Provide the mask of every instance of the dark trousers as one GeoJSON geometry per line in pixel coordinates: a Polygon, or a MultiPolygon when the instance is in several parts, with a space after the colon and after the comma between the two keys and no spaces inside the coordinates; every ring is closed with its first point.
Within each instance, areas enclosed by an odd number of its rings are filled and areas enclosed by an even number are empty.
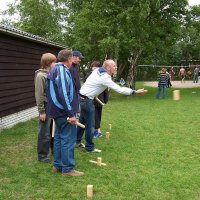
{"type": "Polygon", "coordinates": [[[80,113],[79,122],[85,125],[85,129],[82,128],[78,126],[77,129],[77,144],[81,143],[82,138],[85,130],[85,138],[86,142],[85,147],[87,151],[91,151],[94,150],[95,147],[93,141],[93,137],[95,121],[95,108],[93,102],[93,100],[86,98],[85,99],[81,99],[80,104],[80,113]]]}
{"type": "Polygon", "coordinates": [[[37,149],[38,155],[38,159],[41,160],[47,158],[49,153],[50,144],[51,140],[51,136],[50,129],[51,119],[47,117],[45,121],[43,121],[39,120],[39,124],[38,141],[37,149]]]}
{"type": "Polygon", "coordinates": [[[100,124],[101,124],[102,110],[102,106],[100,107],[95,107],[95,129],[97,129],[101,127],[100,124]]]}

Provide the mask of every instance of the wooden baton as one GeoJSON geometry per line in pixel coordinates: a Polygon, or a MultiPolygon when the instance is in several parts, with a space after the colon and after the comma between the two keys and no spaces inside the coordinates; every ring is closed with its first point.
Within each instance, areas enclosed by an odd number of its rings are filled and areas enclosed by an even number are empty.
{"type": "MultiPolygon", "coordinates": [[[[75,124],[80,127],[83,128],[85,128],[85,125],[77,121],[76,120],[75,124]]],[[[69,120],[69,117],[66,119],[69,120]]]]}
{"type": "Polygon", "coordinates": [[[103,106],[105,106],[105,104],[97,97],[94,98],[103,106]]]}

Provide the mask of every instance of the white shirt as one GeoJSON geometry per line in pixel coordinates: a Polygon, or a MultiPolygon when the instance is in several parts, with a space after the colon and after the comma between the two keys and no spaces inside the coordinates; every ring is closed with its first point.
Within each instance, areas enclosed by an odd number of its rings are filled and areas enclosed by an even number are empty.
{"type": "Polygon", "coordinates": [[[83,85],[80,90],[80,94],[81,94],[88,97],[89,99],[93,99],[100,94],[107,88],[110,88],[114,90],[119,93],[127,95],[133,95],[131,94],[135,91],[131,89],[126,87],[120,87],[119,85],[112,81],[111,76],[106,72],[99,73],[99,67],[92,72],[92,73],[87,79],[85,83],[83,85]]]}

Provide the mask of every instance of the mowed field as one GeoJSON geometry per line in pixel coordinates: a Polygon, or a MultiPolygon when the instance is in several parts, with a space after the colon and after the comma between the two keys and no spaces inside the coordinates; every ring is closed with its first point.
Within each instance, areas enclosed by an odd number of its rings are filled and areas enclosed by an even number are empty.
{"type": "Polygon", "coordinates": [[[5,130],[0,133],[0,199],[51,200],[87,200],[86,190],[88,183],[94,186],[94,194],[93,199],[98,200],[191,200],[200,200],[200,131],[199,127],[200,121],[200,88],[180,88],[180,100],[175,102],[172,98],[172,94],[175,87],[167,89],[167,100],[155,99],[157,88],[147,86],[140,82],[136,86],[142,88],[148,89],[148,93],[144,95],[130,96],[125,96],[112,91],[108,102],[103,109],[102,126],[103,137],[99,139],[94,140],[97,148],[102,149],[102,153],[98,154],[92,154],[86,153],[84,149],[76,149],[76,169],[85,172],[84,177],[62,177],[60,173],[54,174],[51,172],[52,164],[38,163],[36,152],[38,121],[34,119],[25,123],[21,123],[10,129],[5,130]],[[89,160],[96,160],[99,156],[107,166],[98,166],[89,162],[89,160]],[[109,124],[112,124],[111,135],[109,140],[106,139],[105,134],[109,129],[109,124]]]}

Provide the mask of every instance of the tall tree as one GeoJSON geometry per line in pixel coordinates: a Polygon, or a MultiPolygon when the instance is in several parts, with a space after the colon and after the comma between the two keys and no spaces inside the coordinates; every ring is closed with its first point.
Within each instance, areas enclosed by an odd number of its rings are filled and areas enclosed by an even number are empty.
{"type": "Polygon", "coordinates": [[[19,17],[19,21],[11,23],[16,27],[19,28],[24,31],[55,41],[62,42],[65,40],[63,32],[65,31],[65,26],[63,25],[63,21],[66,21],[65,17],[66,18],[68,14],[67,8],[64,6],[62,1],[56,0],[15,0],[15,2],[11,4],[9,4],[8,9],[3,13],[6,14],[13,15],[17,13],[19,17]]]}
{"type": "Polygon", "coordinates": [[[136,80],[137,64],[142,53],[146,51],[146,54],[154,54],[161,51],[166,53],[166,50],[169,46],[174,44],[181,33],[180,28],[184,20],[187,2],[186,0],[169,1],[163,0],[152,0],[148,1],[144,0],[136,0],[132,1],[124,0],[113,1],[99,0],[93,0],[87,1],[81,0],[80,6],[69,0],[69,8],[74,11],[70,16],[73,22],[70,27],[71,34],[71,45],[82,50],[88,56],[88,60],[97,59],[113,58],[118,61],[119,66],[127,65],[124,68],[127,74],[127,82],[133,88],[136,80]]]}

